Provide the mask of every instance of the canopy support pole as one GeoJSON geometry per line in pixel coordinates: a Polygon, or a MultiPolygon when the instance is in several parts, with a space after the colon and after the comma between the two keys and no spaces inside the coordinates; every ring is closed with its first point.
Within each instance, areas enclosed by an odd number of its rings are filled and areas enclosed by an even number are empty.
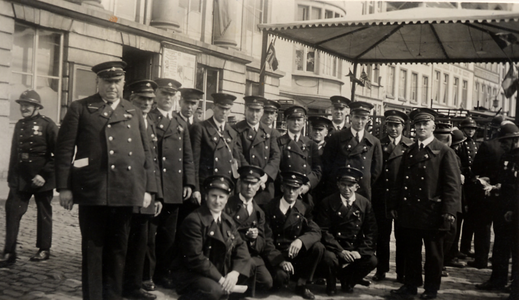
{"type": "MultiPolygon", "coordinates": [[[[356,81],[354,80],[352,81],[350,81],[352,85],[351,92],[351,101],[355,101],[354,97],[355,95],[356,85],[356,81]]],[[[358,78],[356,77],[357,69],[357,64],[355,61],[354,65],[353,74],[354,78],[358,78]]]]}
{"type": "Polygon", "coordinates": [[[265,91],[265,77],[266,61],[268,42],[268,35],[265,30],[263,30],[262,35],[262,42],[261,57],[260,64],[259,85],[259,96],[260,96],[264,97],[265,91]]]}

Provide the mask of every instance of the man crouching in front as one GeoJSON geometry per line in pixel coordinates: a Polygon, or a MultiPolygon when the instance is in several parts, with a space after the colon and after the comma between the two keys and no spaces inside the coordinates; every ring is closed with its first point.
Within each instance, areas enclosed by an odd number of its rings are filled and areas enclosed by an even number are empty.
{"type": "Polygon", "coordinates": [[[182,265],[178,278],[177,294],[181,295],[179,299],[219,299],[225,295],[229,295],[234,289],[238,281],[246,282],[246,278],[250,273],[251,263],[247,246],[240,236],[232,219],[223,211],[233,187],[231,179],[220,175],[216,175],[207,178],[204,182],[206,204],[193,212],[184,220],[181,227],[182,265]]]}

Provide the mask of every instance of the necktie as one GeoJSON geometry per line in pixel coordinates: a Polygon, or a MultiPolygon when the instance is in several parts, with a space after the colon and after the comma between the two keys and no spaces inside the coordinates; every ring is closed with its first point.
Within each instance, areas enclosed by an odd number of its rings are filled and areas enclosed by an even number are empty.
{"type": "Polygon", "coordinates": [[[294,136],[294,141],[297,142],[298,140],[298,136],[296,133],[294,136]]]}
{"type": "Polygon", "coordinates": [[[340,131],[341,130],[340,126],[337,126],[337,130],[340,131]]]}
{"type": "Polygon", "coordinates": [[[393,141],[389,143],[388,148],[388,152],[391,153],[392,153],[395,147],[395,140],[393,140],[393,141]]]}
{"type": "Polygon", "coordinates": [[[357,131],[355,138],[358,144],[360,142],[359,135],[359,134],[357,131]]]}
{"type": "Polygon", "coordinates": [[[291,212],[292,208],[290,205],[285,214],[285,216],[289,216],[291,212]]]}
{"type": "Polygon", "coordinates": [[[423,150],[424,148],[424,144],[422,143],[420,143],[420,150],[423,150]]]}

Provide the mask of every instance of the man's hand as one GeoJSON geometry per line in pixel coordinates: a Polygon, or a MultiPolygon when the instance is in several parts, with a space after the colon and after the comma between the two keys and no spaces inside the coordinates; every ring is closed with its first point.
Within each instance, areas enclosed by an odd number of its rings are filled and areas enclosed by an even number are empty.
{"type": "Polygon", "coordinates": [[[290,273],[293,274],[294,274],[295,271],[293,265],[290,263],[292,262],[284,261],[282,262],[281,262],[279,266],[285,271],[290,273]]]}
{"type": "Polygon", "coordinates": [[[154,206],[155,206],[155,210],[154,217],[158,216],[160,214],[163,207],[163,204],[159,201],[155,201],[154,206]]]}
{"type": "Polygon", "coordinates": [[[449,214],[443,214],[443,218],[447,220],[452,224],[455,222],[455,217],[453,215],[449,214]]]}
{"type": "Polygon", "coordinates": [[[260,185],[261,189],[265,189],[266,187],[266,183],[268,180],[268,176],[267,174],[263,174],[265,175],[261,176],[260,181],[260,185]]]}
{"type": "Polygon", "coordinates": [[[59,195],[60,201],[60,205],[64,208],[68,210],[71,210],[73,206],[73,195],[71,191],[72,190],[61,190],[59,195]]]}
{"type": "Polygon", "coordinates": [[[344,250],[339,254],[339,258],[340,258],[349,263],[353,262],[355,259],[354,254],[353,256],[352,252],[345,250],[344,250]]]}
{"type": "Polygon", "coordinates": [[[147,192],[145,192],[143,202],[143,208],[147,208],[151,203],[152,199],[152,196],[147,192]]]}
{"type": "Polygon", "coordinates": [[[183,200],[189,199],[190,198],[192,194],[192,191],[191,187],[187,186],[183,188],[183,200]]]}
{"type": "Polygon", "coordinates": [[[308,193],[309,189],[310,191],[310,186],[309,186],[305,184],[301,186],[301,190],[300,195],[304,195],[304,194],[308,193]]]}
{"type": "Polygon", "coordinates": [[[250,239],[257,239],[259,231],[257,228],[248,228],[250,229],[246,232],[246,236],[250,239]]]}
{"type": "Polygon", "coordinates": [[[201,204],[201,198],[202,200],[201,193],[198,191],[196,191],[192,193],[192,200],[194,204],[202,205],[201,204]]]}
{"type": "Polygon", "coordinates": [[[351,251],[350,253],[353,255],[354,259],[360,259],[361,257],[360,253],[357,251],[351,251]]]}
{"type": "Polygon", "coordinates": [[[394,220],[398,219],[398,215],[397,210],[390,210],[390,214],[391,218],[396,219],[394,220]]]}
{"type": "Polygon", "coordinates": [[[44,178],[42,176],[38,175],[36,175],[32,180],[32,185],[36,187],[42,187],[45,183],[46,182],[44,178]]]}
{"type": "Polygon", "coordinates": [[[231,271],[224,277],[222,277],[220,285],[222,286],[222,288],[226,294],[230,294],[235,286],[238,280],[239,274],[237,271],[231,271]],[[223,278],[223,282],[222,280],[223,278]]]}
{"type": "Polygon", "coordinates": [[[465,177],[462,173],[460,176],[461,176],[461,184],[464,184],[465,182],[465,177]]]}
{"type": "Polygon", "coordinates": [[[288,251],[289,258],[295,258],[298,254],[300,250],[302,247],[302,241],[299,239],[295,239],[290,245],[288,251]]]}
{"type": "Polygon", "coordinates": [[[505,221],[507,222],[511,222],[512,220],[513,215],[513,211],[507,211],[504,216],[505,221]]]}

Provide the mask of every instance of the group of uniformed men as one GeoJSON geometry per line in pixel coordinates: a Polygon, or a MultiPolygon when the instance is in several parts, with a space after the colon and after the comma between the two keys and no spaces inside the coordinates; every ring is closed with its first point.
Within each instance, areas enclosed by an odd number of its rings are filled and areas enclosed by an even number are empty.
{"type": "MultiPolygon", "coordinates": [[[[436,111],[418,107],[408,115],[395,109],[384,112],[386,137],[379,140],[366,130],[373,105],[339,96],[332,96],[333,118],[309,117],[312,129],[308,137],[302,134],[308,114],[302,106],[291,106],[284,111],[287,132],[282,135],[275,128],[279,104],[259,96],[245,96],[245,120],[231,126],[227,121],[235,96],[223,93],[213,93],[213,117],[203,121],[196,118],[195,113],[203,92],[193,88],[181,88],[181,83],[172,79],[139,80],[128,84],[130,102],[122,98],[126,64],[120,60],[94,65],[98,94],[71,103],[59,130],[52,120],[39,114],[41,100],[35,91],[25,91],[18,100],[23,118],[17,124],[14,132],[9,171],[9,196],[6,203],[7,231],[1,267],[16,262],[16,241],[20,220],[26,210],[29,198],[34,194],[38,208],[38,253],[30,260],[41,261],[50,257],[52,214],[50,203],[54,187],[60,194],[60,204],[68,210],[77,203],[82,240],[82,278],[84,299],[154,299],[155,283],[168,288],[175,287],[182,299],[218,299],[226,295],[236,295],[242,285],[249,286],[247,294],[284,287],[291,279],[296,281],[295,293],[306,299],[315,299],[307,284],[324,279],[327,295],[335,295],[338,280],[344,293],[352,293],[355,284],[370,285],[364,277],[377,267],[373,280],[384,280],[389,269],[389,242],[394,219],[397,240],[396,279],[404,285],[391,293],[395,298],[416,295],[418,286],[425,286],[421,299],[437,298],[444,265],[458,265],[461,216],[466,218],[460,252],[469,253],[473,226],[476,255],[485,247],[489,222],[480,222],[477,197],[471,194],[474,185],[480,184],[487,196],[498,197],[496,189],[509,196],[496,215],[502,228],[517,218],[517,186],[519,130],[513,123],[504,125],[497,143],[510,145],[502,153],[511,156],[504,161],[492,154],[497,166],[494,173],[477,172],[477,168],[491,168],[486,156],[478,162],[474,134],[477,125],[470,117],[461,123],[462,131],[441,131],[436,111]],[[409,118],[417,135],[414,141],[402,135],[409,118]],[[425,248],[425,282],[422,278],[422,244],[425,248]],[[177,100],[180,108],[174,111],[177,100]]],[[[486,288],[504,285],[507,278],[494,273],[486,288]]],[[[500,236],[503,254],[517,249],[500,236]]],[[[517,238],[517,230],[508,229],[508,233],[517,238]]],[[[476,257],[475,264],[485,264],[476,257]]]]}

